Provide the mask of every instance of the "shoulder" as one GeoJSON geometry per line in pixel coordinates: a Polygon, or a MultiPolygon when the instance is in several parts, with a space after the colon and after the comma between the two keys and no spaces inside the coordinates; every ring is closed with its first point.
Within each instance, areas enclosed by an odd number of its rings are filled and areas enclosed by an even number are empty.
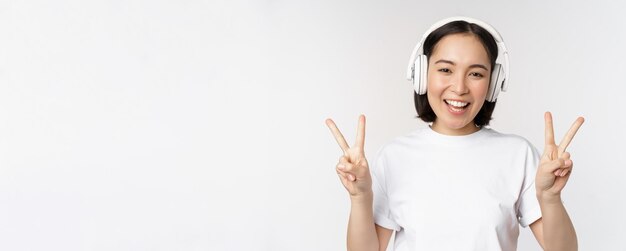
{"type": "Polygon", "coordinates": [[[484,133],[486,138],[493,140],[502,141],[507,142],[512,144],[527,145],[533,145],[527,139],[519,135],[507,133],[503,133],[491,128],[484,128],[484,133]]]}
{"type": "Polygon", "coordinates": [[[377,151],[373,162],[372,169],[375,174],[382,175],[388,168],[396,169],[406,164],[412,162],[412,160],[419,159],[425,152],[424,134],[425,130],[420,128],[400,136],[393,138],[380,146],[377,151]]]}
{"type": "Polygon", "coordinates": [[[425,128],[419,128],[408,133],[404,135],[396,137],[387,142],[380,147],[378,153],[382,154],[386,152],[400,150],[405,149],[414,148],[419,145],[425,140],[425,135],[427,132],[425,128]]]}
{"type": "Polygon", "coordinates": [[[503,148],[526,149],[533,151],[537,151],[535,146],[527,139],[519,135],[507,133],[503,133],[491,128],[484,128],[485,138],[494,146],[503,148]]]}

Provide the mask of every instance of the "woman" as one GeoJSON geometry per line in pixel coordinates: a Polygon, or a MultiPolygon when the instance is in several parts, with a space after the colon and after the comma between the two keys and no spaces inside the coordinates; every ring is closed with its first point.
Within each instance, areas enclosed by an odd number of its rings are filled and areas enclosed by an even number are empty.
{"type": "Polygon", "coordinates": [[[498,92],[503,87],[508,66],[497,64],[498,56],[507,52],[498,33],[490,26],[478,20],[467,18],[451,18],[435,24],[415,49],[423,53],[416,56],[411,74],[415,82],[415,103],[419,118],[431,124],[428,128],[419,129],[405,136],[397,138],[380,148],[371,171],[364,155],[365,117],[360,115],[355,146],[349,146],[331,119],[325,121],[344,153],[336,167],[340,180],[350,195],[352,205],[348,228],[348,250],[385,250],[392,234],[396,230],[394,250],[516,250],[519,225],[529,226],[540,245],[547,250],[577,250],[577,240],[574,228],[560,199],[560,194],[570,175],[573,165],[566,148],[583,122],[583,118],[577,119],[559,146],[554,143],[551,113],[545,113],[545,150],[542,156],[525,138],[514,135],[503,134],[485,127],[491,118],[498,92]]]}

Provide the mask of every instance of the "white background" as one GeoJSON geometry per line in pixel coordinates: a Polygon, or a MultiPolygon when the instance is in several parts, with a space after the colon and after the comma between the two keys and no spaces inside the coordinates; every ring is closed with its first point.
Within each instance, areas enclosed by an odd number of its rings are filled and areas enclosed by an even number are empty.
{"type": "MultiPolygon", "coordinates": [[[[618,3],[595,1],[530,1],[511,3],[504,1],[195,1],[13,1],[0,1],[0,250],[344,250],[350,199],[333,171],[341,152],[323,121],[332,116],[350,143],[354,140],[358,114],[367,115],[366,153],[370,159],[383,143],[425,125],[415,118],[411,86],[403,79],[410,51],[430,24],[447,16],[464,15],[482,19],[498,28],[507,44],[511,59],[510,91],[501,94],[491,125],[498,131],[522,135],[543,150],[543,111],[554,113],[556,135],[559,139],[579,114],[587,119],[569,149],[576,166],[563,197],[577,231],[581,250],[614,250],[622,248],[626,230],[624,194],[626,123],[623,100],[626,93],[625,68],[626,42],[624,7],[618,3]]],[[[518,250],[540,250],[529,229],[523,229],[518,250]]]]}

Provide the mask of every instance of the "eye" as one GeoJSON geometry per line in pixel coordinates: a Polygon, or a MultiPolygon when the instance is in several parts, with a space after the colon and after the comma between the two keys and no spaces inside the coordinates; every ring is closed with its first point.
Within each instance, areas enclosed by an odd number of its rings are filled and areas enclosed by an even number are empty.
{"type": "Polygon", "coordinates": [[[484,77],[484,75],[480,73],[476,72],[472,72],[471,74],[470,72],[470,76],[480,78],[484,77]]]}
{"type": "Polygon", "coordinates": [[[450,69],[446,68],[442,68],[438,70],[438,71],[446,73],[451,73],[450,69]]]}

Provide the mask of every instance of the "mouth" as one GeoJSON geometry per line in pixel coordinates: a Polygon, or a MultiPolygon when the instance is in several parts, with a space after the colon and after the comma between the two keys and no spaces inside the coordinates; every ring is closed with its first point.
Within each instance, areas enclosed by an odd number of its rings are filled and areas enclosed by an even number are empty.
{"type": "Polygon", "coordinates": [[[464,112],[470,104],[469,102],[465,102],[456,100],[452,100],[444,99],[444,101],[447,105],[450,111],[455,114],[460,114],[464,113],[464,112]]]}

